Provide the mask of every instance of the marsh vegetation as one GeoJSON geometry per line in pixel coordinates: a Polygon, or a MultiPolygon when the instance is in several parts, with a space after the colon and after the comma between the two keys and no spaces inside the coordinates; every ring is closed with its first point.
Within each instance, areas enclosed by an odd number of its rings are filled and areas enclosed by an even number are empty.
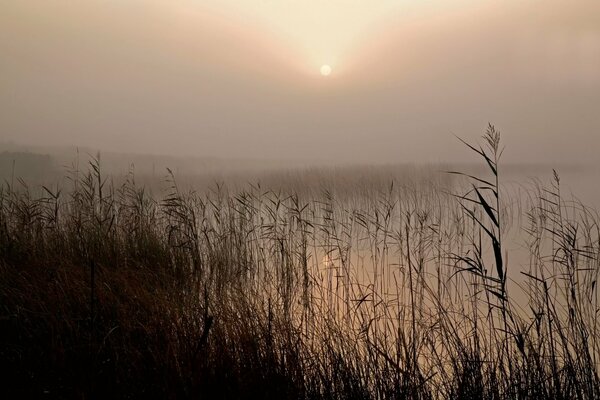
{"type": "Polygon", "coordinates": [[[467,144],[484,165],[475,175],[465,171],[408,176],[399,181],[365,179],[364,185],[351,187],[324,181],[305,190],[300,183],[277,189],[257,184],[233,189],[219,183],[200,193],[179,185],[176,174],[168,173],[162,194],[152,193],[131,174],[118,185],[103,175],[101,161],[71,169],[63,187],[29,188],[25,181],[6,182],[0,191],[0,364],[5,373],[1,391],[9,397],[22,396],[73,398],[154,397],[158,398],[429,399],[514,398],[591,399],[600,397],[598,302],[597,280],[600,269],[600,227],[597,211],[563,195],[559,176],[517,190],[503,185],[500,134],[490,125],[480,146],[467,144]],[[526,251],[512,258],[512,243],[518,239],[526,251]]]}

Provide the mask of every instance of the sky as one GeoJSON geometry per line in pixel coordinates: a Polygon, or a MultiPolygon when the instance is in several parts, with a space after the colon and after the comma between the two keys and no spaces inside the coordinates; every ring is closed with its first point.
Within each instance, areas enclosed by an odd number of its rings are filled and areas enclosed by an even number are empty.
{"type": "Polygon", "coordinates": [[[505,158],[517,162],[596,163],[600,146],[600,1],[520,0],[395,1],[383,0],[0,0],[0,141],[32,145],[85,146],[111,151],[210,157],[370,163],[460,161],[469,156],[454,135],[473,140],[481,135],[489,121],[501,130],[506,147],[505,158]],[[324,64],[331,66],[331,75],[324,77],[319,71],[324,64]]]}

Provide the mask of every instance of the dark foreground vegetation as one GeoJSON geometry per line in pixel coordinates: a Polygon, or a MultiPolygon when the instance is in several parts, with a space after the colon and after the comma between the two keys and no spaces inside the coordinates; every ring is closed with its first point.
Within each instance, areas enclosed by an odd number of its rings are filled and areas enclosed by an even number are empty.
{"type": "Polygon", "coordinates": [[[325,189],[318,196],[267,191],[250,185],[247,191],[228,193],[223,186],[203,195],[179,190],[173,177],[160,200],[135,184],[134,176],[118,187],[103,179],[99,163],[92,163],[87,172],[73,170],[66,188],[44,188],[40,195],[23,183],[5,184],[0,193],[0,397],[88,398],[445,399],[494,399],[509,398],[591,399],[600,397],[597,275],[600,270],[599,226],[597,213],[561,196],[558,174],[546,187],[539,185],[517,195],[501,187],[499,134],[490,125],[482,147],[472,146],[489,170],[488,176],[458,176],[462,183],[452,194],[435,185],[397,184],[365,198],[342,199],[325,189]],[[527,251],[526,263],[512,263],[506,241],[516,231],[527,251]]]}

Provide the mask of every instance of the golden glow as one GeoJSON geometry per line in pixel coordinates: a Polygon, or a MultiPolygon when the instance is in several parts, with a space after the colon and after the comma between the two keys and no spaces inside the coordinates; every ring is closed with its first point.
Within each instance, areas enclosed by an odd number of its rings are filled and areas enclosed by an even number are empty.
{"type": "Polygon", "coordinates": [[[198,3],[221,15],[236,16],[243,21],[255,21],[262,27],[273,32],[275,36],[292,44],[299,56],[300,63],[308,67],[318,65],[324,60],[334,60],[344,56],[366,32],[372,29],[388,16],[400,11],[406,12],[409,6],[397,0],[376,0],[371,2],[352,0],[281,0],[271,1],[241,0],[207,0],[198,3]]]}
{"type": "Polygon", "coordinates": [[[445,10],[451,10],[461,7],[466,3],[478,3],[474,0],[456,0],[452,2],[433,0],[426,2],[419,2],[403,0],[375,0],[371,1],[357,0],[264,0],[260,1],[252,0],[181,0],[176,7],[186,9],[185,13],[189,14],[191,10],[197,10],[241,31],[260,30],[268,37],[278,42],[292,54],[295,66],[308,75],[313,75],[317,67],[325,62],[331,66],[336,64],[335,76],[340,77],[348,71],[356,61],[355,56],[356,48],[361,46],[364,39],[390,26],[405,26],[404,22],[413,20],[424,21],[426,16],[439,15],[445,10]],[[336,66],[343,65],[343,70],[336,66]]]}
{"type": "Polygon", "coordinates": [[[321,75],[325,76],[329,76],[331,74],[332,70],[332,69],[329,65],[325,64],[326,65],[321,66],[320,71],[321,75]]]}

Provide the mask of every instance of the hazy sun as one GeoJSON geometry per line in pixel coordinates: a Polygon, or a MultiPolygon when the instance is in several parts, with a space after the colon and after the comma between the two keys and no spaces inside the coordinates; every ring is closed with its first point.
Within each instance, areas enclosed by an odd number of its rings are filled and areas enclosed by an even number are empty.
{"type": "Polygon", "coordinates": [[[330,75],[332,71],[332,68],[328,65],[323,65],[322,67],[321,65],[320,71],[321,75],[326,76],[330,75]]]}

